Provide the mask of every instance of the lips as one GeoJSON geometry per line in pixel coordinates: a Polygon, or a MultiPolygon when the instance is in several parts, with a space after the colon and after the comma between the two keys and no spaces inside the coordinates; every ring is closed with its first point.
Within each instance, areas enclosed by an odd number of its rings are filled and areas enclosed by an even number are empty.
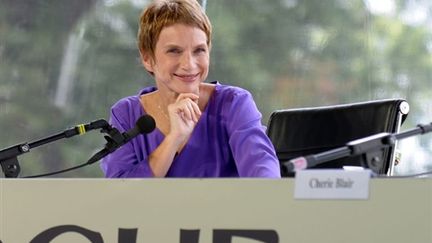
{"type": "Polygon", "coordinates": [[[196,81],[199,76],[199,74],[175,74],[175,76],[179,79],[184,82],[192,82],[196,81]]]}

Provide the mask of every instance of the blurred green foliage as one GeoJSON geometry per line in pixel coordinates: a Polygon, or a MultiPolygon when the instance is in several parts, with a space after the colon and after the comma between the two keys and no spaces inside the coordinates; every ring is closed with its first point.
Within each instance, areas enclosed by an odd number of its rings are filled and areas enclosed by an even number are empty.
{"type": "MultiPolygon", "coordinates": [[[[304,1],[274,0],[270,1],[250,0],[209,0],[206,10],[213,24],[214,33],[209,80],[218,80],[223,83],[244,87],[252,92],[263,115],[264,125],[273,109],[327,105],[385,98],[400,97],[407,99],[411,106],[411,112],[404,126],[408,128],[418,123],[430,122],[432,111],[430,82],[432,71],[432,29],[426,24],[408,24],[401,17],[411,1],[397,1],[395,13],[391,16],[372,14],[362,0],[308,0],[304,1]]],[[[153,85],[153,81],[141,66],[136,45],[137,21],[145,2],[139,6],[136,1],[66,0],[48,1],[0,0],[0,128],[0,147],[4,148],[18,143],[32,141],[56,133],[74,125],[102,118],[108,119],[110,106],[122,97],[136,94],[142,86],[153,85]]],[[[60,141],[34,149],[31,153],[19,157],[23,176],[59,170],[83,163],[105,144],[102,134],[94,132],[81,136],[60,141]]],[[[95,164],[57,177],[103,177],[99,167],[95,164]]],[[[431,155],[430,139],[421,139],[420,145],[431,155]]],[[[430,11],[432,5],[422,1],[430,11]]]]}

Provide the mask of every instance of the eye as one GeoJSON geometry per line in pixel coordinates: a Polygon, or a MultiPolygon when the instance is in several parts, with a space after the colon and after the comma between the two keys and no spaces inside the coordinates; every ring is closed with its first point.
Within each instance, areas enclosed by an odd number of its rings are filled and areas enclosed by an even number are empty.
{"type": "Polygon", "coordinates": [[[177,54],[181,53],[181,50],[178,48],[169,48],[167,51],[167,53],[170,53],[177,54]]]}
{"type": "Polygon", "coordinates": [[[207,51],[207,49],[203,47],[200,47],[196,49],[195,52],[195,53],[199,54],[200,53],[206,53],[207,51]]]}

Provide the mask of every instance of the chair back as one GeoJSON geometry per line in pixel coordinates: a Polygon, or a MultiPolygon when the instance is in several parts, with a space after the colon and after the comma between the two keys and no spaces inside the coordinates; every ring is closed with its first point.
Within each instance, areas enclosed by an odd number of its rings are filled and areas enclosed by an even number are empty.
{"type": "MultiPolygon", "coordinates": [[[[297,157],[314,154],[344,146],[349,142],[357,139],[384,132],[393,133],[398,132],[401,125],[408,115],[409,109],[409,104],[403,99],[386,99],[355,103],[338,105],[318,107],[278,110],[272,113],[269,119],[268,125],[267,134],[273,143],[279,160],[282,163],[297,157]]],[[[347,158],[342,158],[319,165],[313,168],[341,168],[344,166],[363,166],[361,155],[347,158]]],[[[377,173],[381,174],[392,174],[394,165],[395,146],[382,150],[382,166],[377,173]]],[[[290,174],[281,166],[282,177],[291,176],[294,174],[290,174]]]]}

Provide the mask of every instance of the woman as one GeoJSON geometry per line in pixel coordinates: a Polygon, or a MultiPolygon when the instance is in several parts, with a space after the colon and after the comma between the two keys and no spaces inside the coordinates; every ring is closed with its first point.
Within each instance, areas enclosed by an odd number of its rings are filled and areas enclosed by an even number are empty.
{"type": "Polygon", "coordinates": [[[138,44],[143,66],[155,79],[156,87],[143,88],[137,96],[123,98],[112,107],[110,123],[121,131],[125,131],[135,126],[136,120],[144,114],[149,114],[156,120],[157,128],[152,133],[137,137],[104,159],[102,163],[102,169],[107,177],[259,177],[280,178],[279,166],[273,146],[267,136],[261,123],[261,116],[249,92],[237,87],[222,85],[216,82],[204,83],[208,75],[211,43],[211,25],[207,17],[196,0],[162,0],[153,2],[146,8],[141,16],[138,37],[138,44]]]}

